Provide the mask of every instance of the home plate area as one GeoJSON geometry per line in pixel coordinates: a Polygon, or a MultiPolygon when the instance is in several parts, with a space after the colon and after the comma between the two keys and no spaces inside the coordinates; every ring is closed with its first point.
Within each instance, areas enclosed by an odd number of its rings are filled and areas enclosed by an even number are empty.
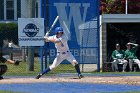
{"type": "Polygon", "coordinates": [[[80,93],[99,93],[106,92],[104,93],[112,92],[110,93],[117,92],[132,92],[130,91],[140,92],[140,80],[139,76],[125,76],[105,75],[85,75],[85,77],[81,79],[78,79],[75,75],[71,75],[61,74],[63,75],[58,74],[60,75],[50,76],[43,76],[42,78],[38,79],[36,79],[32,76],[5,76],[4,79],[0,80],[0,90],[3,90],[15,92],[32,93],[80,93]]]}

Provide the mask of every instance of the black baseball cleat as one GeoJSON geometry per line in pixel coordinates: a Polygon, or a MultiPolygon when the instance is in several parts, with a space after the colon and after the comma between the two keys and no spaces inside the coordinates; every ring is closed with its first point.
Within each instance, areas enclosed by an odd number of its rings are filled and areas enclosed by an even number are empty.
{"type": "Polygon", "coordinates": [[[78,77],[80,79],[85,77],[81,74],[79,74],[78,77]]]}
{"type": "Polygon", "coordinates": [[[43,75],[39,74],[34,78],[36,79],[38,79],[43,75]]]}

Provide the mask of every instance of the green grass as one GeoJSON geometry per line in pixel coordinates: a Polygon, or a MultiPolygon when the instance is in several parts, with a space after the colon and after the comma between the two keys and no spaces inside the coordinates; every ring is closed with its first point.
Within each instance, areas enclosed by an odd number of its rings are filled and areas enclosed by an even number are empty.
{"type": "Polygon", "coordinates": [[[140,72],[100,72],[101,73],[97,72],[92,72],[95,74],[123,74],[121,75],[126,74],[139,75],[140,75],[139,73],[140,73],[140,72]]]}
{"type": "Polygon", "coordinates": [[[22,92],[16,92],[8,91],[0,90],[0,93],[24,93],[22,92]]]}
{"type": "MultiPolygon", "coordinates": [[[[15,76],[13,75],[18,76],[32,76],[37,75],[40,71],[40,63],[39,62],[35,62],[34,65],[34,71],[27,71],[26,67],[27,69],[27,63],[25,62],[21,62],[19,66],[15,66],[10,64],[7,64],[8,68],[7,72],[3,75],[10,76],[15,76]]],[[[70,64],[61,64],[52,71],[47,74],[48,75],[50,75],[62,73],[76,73],[75,68],[70,64]]],[[[109,74],[107,75],[112,74],[117,74],[115,75],[119,74],[123,74],[121,75],[126,74],[139,75],[139,72],[83,72],[86,73],[96,74],[94,75],[99,74],[109,74]]]]}
{"type": "MultiPolygon", "coordinates": [[[[7,72],[3,75],[10,76],[14,76],[12,75],[21,76],[32,76],[38,74],[40,71],[40,63],[39,62],[35,62],[34,65],[34,71],[27,71],[27,63],[25,62],[21,62],[19,66],[15,66],[10,64],[7,64],[8,68],[7,72]]],[[[59,66],[52,71],[48,73],[48,74],[52,75],[50,74],[63,73],[75,73],[75,71],[74,67],[70,64],[60,64],[59,66]]]]}
{"type": "Polygon", "coordinates": [[[22,76],[27,75],[29,76],[40,72],[40,68],[38,67],[40,67],[39,62],[36,62],[34,65],[34,71],[27,71],[26,66],[27,68],[27,66],[26,62],[21,62],[19,66],[16,66],[11,64],[7,64],[8,68],[7,73],[6,71],[5,75],[17,75],[21,76],[24,75],[22,76]]]}

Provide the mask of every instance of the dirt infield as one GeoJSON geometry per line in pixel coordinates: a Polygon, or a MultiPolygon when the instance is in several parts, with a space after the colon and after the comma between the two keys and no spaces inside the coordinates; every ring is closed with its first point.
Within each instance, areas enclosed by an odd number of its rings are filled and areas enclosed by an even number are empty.
{"type": "Polygon", "coordinates": [[[63,77],[49,76],[45,76],[42,78],[38,79],[34,79],[34,77],[7,77],[4,79],[0,80],[0,84],[13,84],[28,83],[44,83],[45,81],[45,83],[49,82],[47,83],[54,82],[58,82],[62,83],[60,82],[64,83],[71,82],[83,83],[87,83],[102,84],[120,84],[135,85],[140,85],[140,76],[85,76],[84,78],[80,79],[72,77],[63,77]]]}

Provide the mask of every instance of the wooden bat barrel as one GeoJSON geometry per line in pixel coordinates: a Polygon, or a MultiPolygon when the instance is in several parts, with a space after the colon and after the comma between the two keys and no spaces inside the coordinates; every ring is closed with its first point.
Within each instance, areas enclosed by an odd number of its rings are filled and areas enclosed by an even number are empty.
{"type": "Polygon", "coordinates": [[[4,74],[7,70],[7,65],[3,64],[1,65],[0,66],[0,76],[4,74]]]}

